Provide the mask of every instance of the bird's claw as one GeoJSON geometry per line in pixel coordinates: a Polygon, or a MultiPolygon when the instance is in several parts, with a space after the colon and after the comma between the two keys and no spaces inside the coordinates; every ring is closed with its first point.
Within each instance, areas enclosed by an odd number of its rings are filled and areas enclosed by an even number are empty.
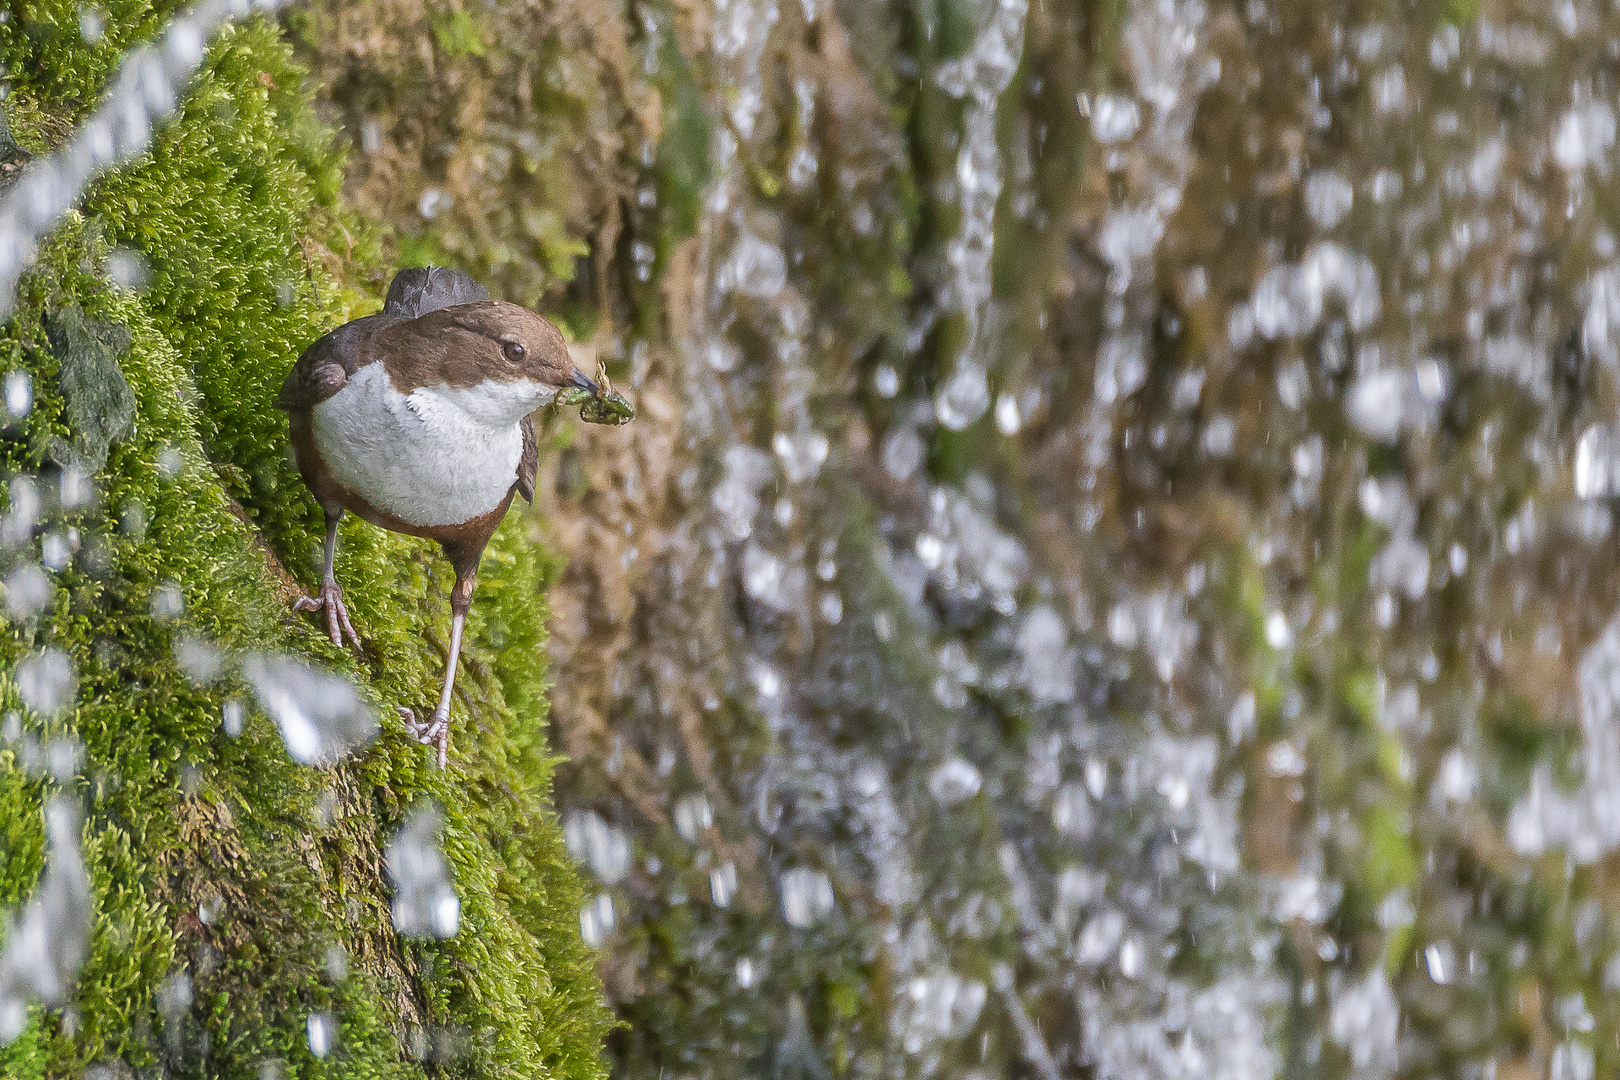
{"type": "Polygon", "coordinates": [[[346,638],[358,655],[362,652],[358,633],[354,628],[342,599],[342,591],[335,580],[329,579],[322,583],[317,596],[301,596],[293,604],[293,611],[325,611],[328,634],[335,647],[344,648],[346,638]]]}
{"type": "Polygon", "coordinates": [[[408,732],[419,742],[425,745],[436,745],[438,750],[438,765],[440,769],[446,768],[448,744],[449,718],[447,713],[443,714],[436,710],[425,723],[417,721],[414,710],[400,705],[397,710],[408,732]]]}

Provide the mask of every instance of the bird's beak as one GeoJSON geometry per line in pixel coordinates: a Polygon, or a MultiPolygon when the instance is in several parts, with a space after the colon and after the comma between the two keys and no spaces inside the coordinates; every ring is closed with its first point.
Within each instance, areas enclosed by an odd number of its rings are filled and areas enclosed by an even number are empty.
{"type": "Polygon", "coordinates": [[[600,396],[601,391],[599,385],[579,371],[575,369],[568,379],[568,384],[575,387],[586,390],[595,396],[600,396]]]}

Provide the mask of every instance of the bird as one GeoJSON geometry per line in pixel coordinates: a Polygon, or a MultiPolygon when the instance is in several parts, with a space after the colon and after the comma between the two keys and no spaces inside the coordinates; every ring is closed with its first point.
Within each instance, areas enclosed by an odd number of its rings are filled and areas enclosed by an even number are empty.
{"type": "Polygon", "coordinates": [[[274,403],[288,414],[291,446],[298,472],[324,513],[326,530],[320,584],[316,594],[297,598],[294,610],[324,612],[327,632],[335,647],[361,647],[334,572],[338,525],[346,511],[383,529],[439,542],[454,572],[450,645],[438,704],[428,720],[418,724],[413,709],[398,709],[408,729],[423,744],[437,744],[439,768],[447,766],[449,713],[465,622],[482,553],[517,493],[532,504],[539,447],[532,413],[566,387],[600,395],[599,385],[576,369],[560,331],[545,318],[519,305],[491,299],[487,290],[462,271],[439,266],[402,269],[393,279],[381,312],[345,323],[317,339],[298,357],[274,403]]]}

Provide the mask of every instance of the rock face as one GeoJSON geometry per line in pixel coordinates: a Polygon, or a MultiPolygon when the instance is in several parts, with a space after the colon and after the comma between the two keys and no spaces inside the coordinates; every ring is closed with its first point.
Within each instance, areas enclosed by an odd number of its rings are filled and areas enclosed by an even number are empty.
{"type": "MultiPolygon", "coordinates": [[[[17,718],[1,793],[5,891],[34,942],[88,874],[91,927],[76,1014],[14,1011],[12,1001],[56,1000],[77,938],[0,967],[0,1063],[39,1076],[101,1060],[210,1076],[281,1058],[302,1073],[408,1073],[423,1056],[470,1076],[591,1072],[602,1031],[582,935],[618,1017],[607,1059],[622,1077],[1602,1076],[1614,1072],[1620,937],[1603,871],[1618,844],[1613,459],[1620,316],[1611,13],[1596,4],[1341,7],[1205,0],[693,0],[677,3],[311,3],[289,8],[280,27],[347,159],[334,159],[269,26],[231,36],[150,162],[106,182],[51,242],[5,341],[34,402],[0,442],[18,473],[1,527],[17,718]],[[300,341],[377,301],[397,260],[452,262],[566,324],[587,372],[600,358],[639,416],[613,431],[548,422],[536,518],[509,522],[481,580],[461,794],[425,769],[386,711],[432,681],[419,632],[444,614],[414,604],[435,564],[422,550],[356,527],[341,568],[376,650],[355,669],[272,603],[281,565],[305,580],[316,533],[264,401],[300,341]],[[294,653],[344,671],[385,718],[381,737],[329,772],[294,766],[268,717],[230,710],[243,656],[294,653]],[[111,349],[135,399],[135,423],[77,431],[58,359],[75,310],[111,349]],[[112,291],[95,271],[121,245],[150,267],[144,293],[112,291]],[[394,935],[387,864],[415,874],[410,939],[394,935]],[[107,443],[93,498],[49,500],[91,479],[50,471],[107,443]],[[41,785],[84,795],[77,864],[61,811],[41,785]],[[561,830],[543,814],[554,756],[561,830]],[[579,892],[563,843],[593,881],[579,892]]],[[[9,130],[36,157],[66,132],[153,12],[113,18],[87,46],[67,5],[2,25],[9,130]]]]}
{"type": "Polygon", "coordinates": [[[353,149],[346,197],[394,226],[401,249],[457,259],[556,312],[642,408],[636,424],[555,444],[542,486],[550,545],[570,558],[551,590],[559,800],[572,846],[599,882],[580,918],[624,1028],[609,1043],[620,1075],[1373,1076],[1432,1071],[1588,1076],[1608,1066],[1617,1021],[1600,988],[1616,938],[1599,871],[1615,845],[1608,804],[1614,749],[1610,484],[1616,313],[1612,91],[1597,8],[1433,4],[1372,13],[1258,3],[703,0],[617,9],[585,2],[446,12],[410,4],[302,6],[288,21],[353,149]]]}

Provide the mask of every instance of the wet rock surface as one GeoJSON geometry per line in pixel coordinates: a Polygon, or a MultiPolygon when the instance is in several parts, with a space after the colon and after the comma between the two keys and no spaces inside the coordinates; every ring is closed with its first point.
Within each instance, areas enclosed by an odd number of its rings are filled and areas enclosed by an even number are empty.
{"type": "MultiPolygon", "coordinates": [[[[348,205],[391,226],[400,255],[460,262],[502,295],[553,312],[635,402],[635,424],[569,433],[548,421],[533,539],[571,558],[550,588],[557,794],[567,846],[596,882],[577,919],[622,1019],[608,1046],[620,1076],[1597,1076],[1614,1069],[1620,925],[1605,874],[1616,848],[1620,639],[1613,562],[1620,270],[1615,261],[1615,14],[1595,4],[1428,3],[1320,9],[1255,0],[852,2],[765,0],[435,8],[397,0],[382,5],[303,4],[285,18],[352,150],[348,205]]],[[[7,609],[32,618],[40,573],[31,559],[7,579],[7,609]]],[[[330,1053],[329,1015],[308,1017],[310,1053],[330,1053]]],[[[6,518],[33,529],[28,490],[16,488],[6,518]]]]}
{"type": "MultiPolygon", "coordinates": [[[[1586,1074],[1609,1056],[1601,974],[1615,931],[1600,882],[1610,749],[1609,428],[1613,391],[1612,81],[1602,12],[1591,6],[1320,11],[1263,3],[844,5],[725,0],[691,8],[640,7],[577,61],[599,72],[626,54],[631,78],[604,98],[629,117],[612,186],[579,180],[577,206],[612,197],[558,302],[595,312],[577,323],[644,409],[624,433],[590,433],[546,463],[550,541],[573,557],[552,594],[560,803],[592,815],[578,854],[593,866],[619,851],[591,910],[609,994],[631,1026],[610,1044],[620,1074],[1052,1075],[1153,1076],[1586,1074]]],[[[406,230],[455,247],[460,228],[400,214],[406,230]]]]}

